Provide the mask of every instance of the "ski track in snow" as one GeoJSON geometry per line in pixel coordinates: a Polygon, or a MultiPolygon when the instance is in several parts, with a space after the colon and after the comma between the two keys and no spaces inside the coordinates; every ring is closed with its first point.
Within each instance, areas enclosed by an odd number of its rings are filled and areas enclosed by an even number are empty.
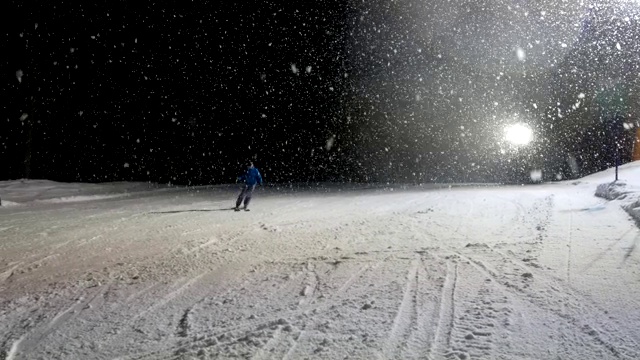
{"type": "Polygon", "coordinates": [[[428,358],[433,358],[448,353],[451,347],[451,337],[453,329],[455,309],[455,290],[457,281],[458,271],[457,265],[447,261],[447,269],[442,292],[437,322],[436,323],[435,336],[430,349],[428,358]]]}
{"type": "Polygon", "coordinates": [[[416,311],[416,298],[418,284],[417,282],[419,263],[418,259],[413,260],[409,271],[408,271],[402,300],[397,310],[397,314],[393,321],[393,325],[389,334],[386,343],[383,347],[383,358],[394,358],[398,356],[397,352],[401,350],[402,347],[406,345],[406,339],[409,335],[412,326],[415,324],[417,315],[416,311]]]}
{"type": "Polygon", "coordinates": [[[573,215],[572,213],[569,213],[569,220],[567,226],[567,254],[566,275],[566,279],[567,283],[571,284],[571,270],[572,264],[571,266],[572,252],[573,244],[572,237],[573,215]]]}
{"type": "Polygon", "coordinates": [[[533,289],[525,282],[519,283],[517,276],[521,277],[528,271],[534,274],[533,278],[544,278],[544,274],[531,269],[527,269],[501,253],[495,252],[498,258],[490,263],[503,268],[494,268],[487,264],[487,255],[483,256],[484,260],[476,260],[467,256],[462,257],[489,277],[492,281],[501,285],[507,293],[522,298],[534,306],[541,307],[544,311],[556,316],[565,321],[567,326],[576,328],[578,344],[585,343],[599,346],[605,349],[605,357],[622,358],[633,358],[638,355],[637,350],[626,356],[626,345],[619,345],[615,343],[626,344],[631,342],[633,347],[637,348],[637,344],[619,333],[619,329],[612,323],[597,316],[587,320],[585,313],[591,316],[607,312],[583,297],[578,293],[572,290],[569,283],[562,287],[562,281],[548,278],[542,283],[542,289],[533,289]],[[543,294],[552,294],[555,292],[561,303],[548,302],[543,294]],[[595,329],[606,329],[606,333],[601,333],[595,329]],[[557,293],[561,287],[563,294],[557,293]]]}
{"type": "Polygon", "coordinates": [[[640,359],[637,306],[636,274],[629,264],[637,264],[634,227],[619,210],[602,206],[599,211],[573,211],[592,207],[592,187],[563,184],[526,187],[427,189],[338,189],[322,193],[306,190],[257,192],[251,213],[229,211],[236,189],[184,193],[177,189],[75,203],[48,201],[1,209],[0,230],[0,353],[10,360],[56,356],[62,358],[175,359],[191,358],[316,359],[368,358],[399,359],[570,358],[593,359],[640,359]],[[621,291],[600,290],[604,285],[621,291]]]}

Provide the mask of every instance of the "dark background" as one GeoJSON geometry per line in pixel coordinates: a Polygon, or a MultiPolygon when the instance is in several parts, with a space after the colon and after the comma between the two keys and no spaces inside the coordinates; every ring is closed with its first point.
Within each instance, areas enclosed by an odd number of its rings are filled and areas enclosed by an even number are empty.
{"type": "Polygon", "coordinates": [[[274,2],[78,2],[10,1],[2,5],[6,24],[15,22],[0,34],[2,56],[0,149],[2,160],[0,179],[43,178],[60,181],[143,181],[200,184],[232,182],[248,159],[254,160],[268,182],[308,181],[407,182],[483,181],[528,182],[531,169],[542,169],[545,180],[582,176],[614,165],[617,142],[621,162],[630,161],[638,111],[640,31],[637,3],[593,1],[580,6],[552,1],[372,1],[319,1],[307,3],[288,1],[274,2]],[[527,123],[536,131],[534,144],[516,149],[503,142],[503,126],[515,122],[527,123]]]}

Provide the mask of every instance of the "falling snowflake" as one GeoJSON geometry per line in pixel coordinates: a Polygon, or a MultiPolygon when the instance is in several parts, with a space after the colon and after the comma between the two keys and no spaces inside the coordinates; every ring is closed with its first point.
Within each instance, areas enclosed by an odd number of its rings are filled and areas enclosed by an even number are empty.
{"type": "Polygon", "coordinates": [[[328,152],[334,146],[335,142],[335,135],[333,135],[326,141],[325,148],[328,152]]]}
{"type": "Polygon", "coordinates": [[[298,74],[298,70],[299,71],[296,65],[295,64],[291,64],[291,69],[294,74],[298,74]]]}

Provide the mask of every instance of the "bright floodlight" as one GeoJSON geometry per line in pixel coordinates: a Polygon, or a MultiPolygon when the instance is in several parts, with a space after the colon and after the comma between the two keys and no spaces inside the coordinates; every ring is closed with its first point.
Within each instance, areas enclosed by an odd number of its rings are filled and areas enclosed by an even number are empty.
{"type": "Polygon", "coordinates": [[[515,145],[527,145],[532,141],[533,135],[532,129],[523,124],[516,124],[510,125],[505,128],[505,140],[515,145]]]}

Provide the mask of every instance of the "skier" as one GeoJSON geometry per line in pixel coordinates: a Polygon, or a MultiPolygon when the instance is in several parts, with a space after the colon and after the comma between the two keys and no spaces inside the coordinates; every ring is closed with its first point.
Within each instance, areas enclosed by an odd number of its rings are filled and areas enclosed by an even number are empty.
{"type": "Polygon", "coordinates": [[[250,161],[247,165],[247,170],[245,174],[239,177],[238,176],[238,181],[243,181],[244,185],[237,199],[235,208],[233,209],[236,211],[240,211],[240,206],[244,200],[244,210],[249,212],[248,206],[250,202],[253,192],[257,184],[262,185],[262,178],[260,173],[258,169],[254,167],[253,163],[250,161]]]}

